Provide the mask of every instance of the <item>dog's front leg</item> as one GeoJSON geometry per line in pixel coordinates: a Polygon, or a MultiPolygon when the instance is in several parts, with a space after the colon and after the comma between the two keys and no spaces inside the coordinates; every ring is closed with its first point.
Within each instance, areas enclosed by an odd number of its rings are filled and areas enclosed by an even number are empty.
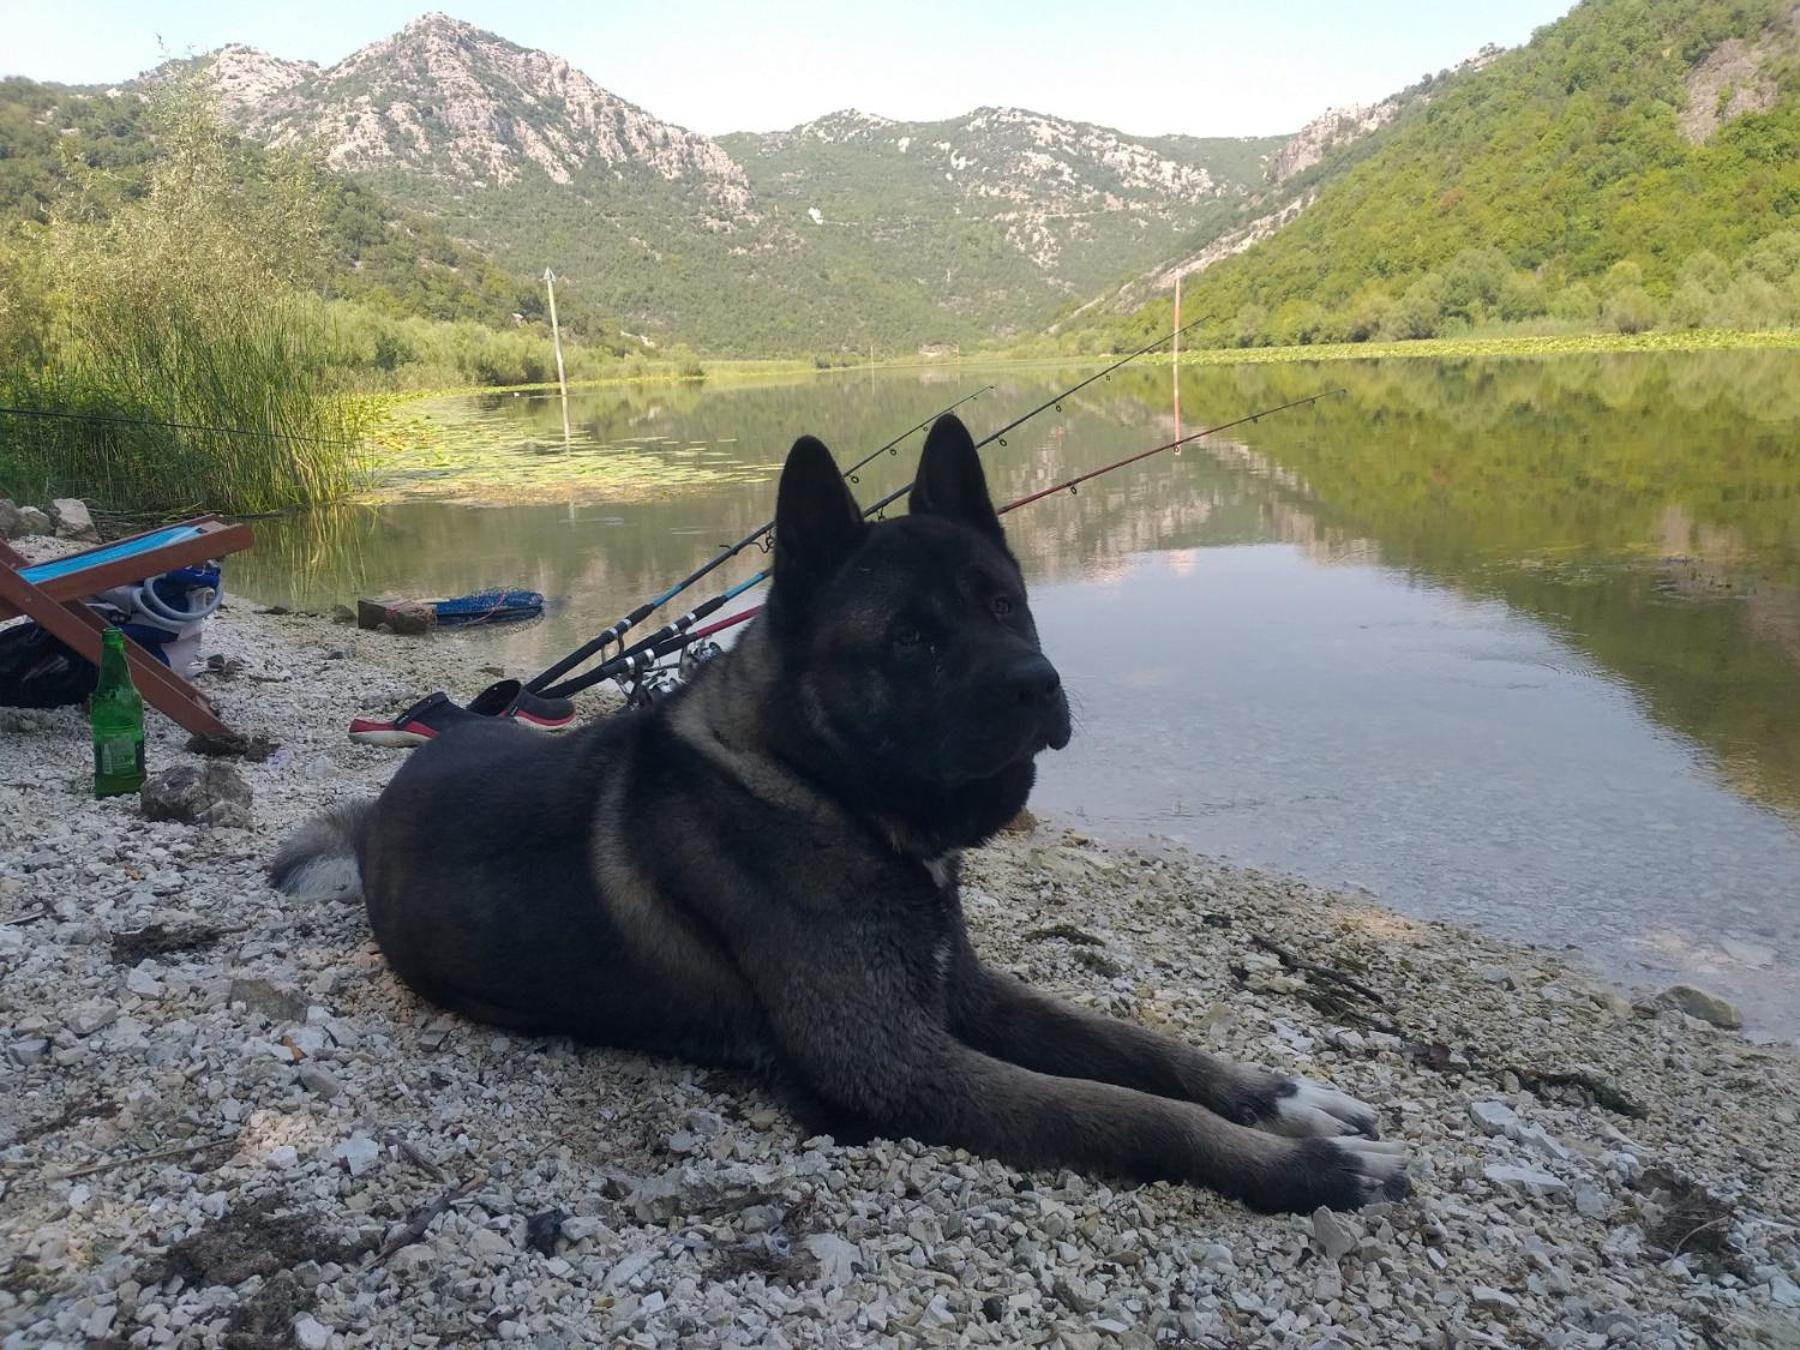
{"type": "Polygon", "coordinates": [[[782,1057],[810,1092],[837,1109],[856,1115],[881,1133],[963,1148],[1026,1168],[1071,1168],[1147,1181],[1158,1179],[1202,1185],[1266,1211],[1307,1211],[1322,1205],[1346,1209],[1404,1188],[1404,1148],[1359,1138],[1285,1138],[1224,1119],[1198,1105],[1107,1083],[1045,1074],[982,1053],[952,1036],[923,992],[930,985],[900,960],[883,962],[883,951],[899,956],[907,946],[904,938],[815,932],[807,954],[772,946],[744,965],[759,987],[782,1057]]]}
{"type": "Polygon", "coordinates": [[[1093,1079],[1201,1104],[1230,1121],[1292,1136],[1379,1135],[1375,1110],[1363,1103],[1312,1080],[1288,1077],[1212,1055],[1128,1022],[1094,1014],[1043,994],[1013,976],[994,971],[979,961],[963,936],[951,965],[949,993],[952,1031],[963,1041],[990,1055],[1047,1074],[1093,1079]]]}

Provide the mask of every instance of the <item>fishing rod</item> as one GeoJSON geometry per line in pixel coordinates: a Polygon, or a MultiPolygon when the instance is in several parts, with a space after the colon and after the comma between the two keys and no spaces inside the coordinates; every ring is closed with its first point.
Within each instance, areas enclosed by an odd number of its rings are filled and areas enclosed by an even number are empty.
{"type": "MultiPolygon", "coordinates": [[[[626,678],[643,674],[659,660],[696,641],[743,622],[761,612],[762,606],[755,606],[706,627],[690,632],[691,625],[764,579],[767,574],[761,572],[694,610],[690,615],[639,642],[601,666],[558,687],[552,694],[566,696],[609,678],[626,678]]],[[[995,511],[999,516],[1063,491],[1075,493],[1082,483],[1206,437],[1346,392],[1336,388],[1255,411],[1238,418],[1196,431],[1062,481],[1009,502],[995,511]]],[[[884,500],[891,502],[899,493],[884,500]]]]}
{"type": "MultiPolygon", "coordinates": [[[[525,684],[528,690],[549,697],[565,697],[611,677],[603,672],[610,665],[684,633],[692,624],[716,611],[731,596],[718,596],[622,652],[596,670],[551,686],[553,682],[603,648],[653,611],[750,544],[756,543],[773,529],[773,520],[738,545],[710,560],[706,565],[537,676],[525,684]]],[[[976,451],[995,441],[1004,446],[1007,434],[1052,407],[1060,411],[1063,401],[1136,359],[1172,341],[1207,320],[1198,319],[1132,351],[1010,421],[975,444],[976,451]]],[[[937,419],[933,416],[854,465],[844,476],[855,482],[855,472],[923,426],[937,419]]],[[[863,511],[864,518],[877,514],[907,490],[903,486],[863,511]]],[[[735,595],[769,578],[769,569],[763,569],[732,590],[735,595]]],[[[967,398],[945,410],[951,411],[967,398]]]]}
{"type": "MultiPolygon", "coordinates": [[[[775,520],[769,520],[733,544],[724,546],[704,564],[662,592],[643,603],[596,636],[528,681],[524,688],[533,692],[544,692],[549,685],[617,640],[653,613],[746,549],[760,544],[774,530],[775,520]]],[[[988,384],[919,422],[843,471],[843,475],[851,484],[859,481],[859,472],[883,453],[896,453],[899,443],[949,413],[994,388],[988,384]]],[[[734,588],[727,596],[741,593],[740,588],[734,588]]]]}
{"type": "Polygon", "coordinates": [[[1341,387],[1259,410],[1228,422],[1194,432],[1095,469],[1073,476],[1058,483],[1018,498],[997,509],[996,514],[1002,515],[1062,491],[1076,492],[1080,484],[1151,457],[1177,448],[1194,440],[1257,421],[1264,417],[1314,403],[1347,392],[1341,387]]]}
{"type": "Polygon", "coordinates": [[[219,427],[146,418],[0,406],[0,415],[87,422],[103,424],[150,427],[207,434],[249,436],[343,446],[356,446],[359,442],[338,438],[330,438],[269,430],[219,427]]]}
{"type": "MultiPolygon", "coordinates": [[[[897,454],[897,447],[910,436],[927,427],[940,417],[994,389],[995,385],[989,384],[977,390],[913,426],[880,448],[870,453],[842,472],[842,476],[852,485],[860,482],[860,472],[883,453],[897,454]]],[[[773,529],[775,523],[772,519],[758,533],[767,533],[773,529]]]]}

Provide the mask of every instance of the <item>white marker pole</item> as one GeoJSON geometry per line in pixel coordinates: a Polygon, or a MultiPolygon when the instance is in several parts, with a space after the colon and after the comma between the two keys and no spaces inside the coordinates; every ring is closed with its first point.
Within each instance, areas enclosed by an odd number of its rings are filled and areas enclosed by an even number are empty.
{"type": "Polygon", "coordinates": [[[565,451],[571,450],[572,439],[567,382],[554,296],[554,272],[547,266],[544,275],[548,298],[548,303],[561,398],[565,451]]]}

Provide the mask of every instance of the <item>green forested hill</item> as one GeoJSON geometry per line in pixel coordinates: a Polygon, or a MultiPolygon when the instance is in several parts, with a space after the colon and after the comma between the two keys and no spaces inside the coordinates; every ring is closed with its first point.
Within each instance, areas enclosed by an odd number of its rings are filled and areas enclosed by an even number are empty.
{"type": "MultiPolygon", "coordinates": [[[[512,326],[515,314],[534,321],[544,313],[544,290],[537,278],[504,268],[472,246],[452,240],[441,227],[346,176],[322,172],[318,182],[323,250],[329,263],[316,282],[323,293],[357,301],[386,315],[474,321],[497,327],[512,326]]],[[[46,85],[19,78],[0,79],[0,227],[12,221],[45,221],[58,212],[96,219],[143,194],[157,149],[147,100],[137,92],[108,93],[46,85]]],[[[567,331],[595,341],[617,333],[590,301],[566,287],[559,289],[559,318],[567,331]]],[[[283,169],[256,143],[241,139],[232,146],[238,179],[245,191],[257,192],[283,169]]]]}
{"type": "MultiPolygon", "coordinates": [[[[1204,320],[1216,344],[1420,337],[1537,318],[1630,330],[1662,324],[1766,324],[1800,321],[1800,8],[1790,0],[1586,0],[1565,18],[1539,31],[1529,44],[1448,85],[1426,104],[1371,138],[1354,167],[1324,183],[1313,206],[1271,238],[1187,281],[1183,318],[1204,320]]],[[[1171,303],[1163,297],[1124,320],[1095,319],[1119,342],[1166,327],[1171,303]]]]}
{"type": "Polygon", "coordinates": [[[718,143],[743,166],[769,224],[792,244],[785,248],[802,283],[811,269],[834,290],[828,309],[854,308],[857,301],[877,297],[911,306],[887,332],[870,334],[885,342],[975,341],[1024,332],[1042,324],[1070,295],[1083,296],[1153,263],[1190,238],[1210,239],[1241,218],[1247,197],[1261,187],[1269,158],[1288,138],[1129,137],[1109,129],[1018,109],[986,108],[938,122],[900,122],[853,111],[839,112],[781,133],[723,135],[718,143]]]}
{"type": "Polygon", "coordinates": [[[704,210],[704,182],[665,181],[639,164],[597,163],[576,167],[560,182],[530,163],[509,183],[473,188],[426,165],[388,162],[365,171],[383,194],[445,221],[518,267],[546,259],[591,289],[634,330],[691,341],[709,351],[742,355],[910,351],[922,345],[976,344],[1033,333],[1066,302],[1151,264],[1187,238],[1208,239],[1238,220],[1266,159],[1286,138],[1129,138],[1105,128],[1009,109],[984,109],[941,123],[902,123],[853,112],[833,114],[782,133],[725,135],[716,142],[741,167],[749,188],[748,214],[724,228],[704,210]]]}

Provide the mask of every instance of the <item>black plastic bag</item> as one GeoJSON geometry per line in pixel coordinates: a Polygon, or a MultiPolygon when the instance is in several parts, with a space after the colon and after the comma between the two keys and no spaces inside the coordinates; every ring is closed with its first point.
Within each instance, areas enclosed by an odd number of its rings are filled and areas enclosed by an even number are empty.
{"type": "Polygon", "coordinates": [[[27,708],[52,708],[79,704],[85,701],[98,684],[97,668],[38,625],[28,622],[0,630],[0,706],[27,708]]]}

